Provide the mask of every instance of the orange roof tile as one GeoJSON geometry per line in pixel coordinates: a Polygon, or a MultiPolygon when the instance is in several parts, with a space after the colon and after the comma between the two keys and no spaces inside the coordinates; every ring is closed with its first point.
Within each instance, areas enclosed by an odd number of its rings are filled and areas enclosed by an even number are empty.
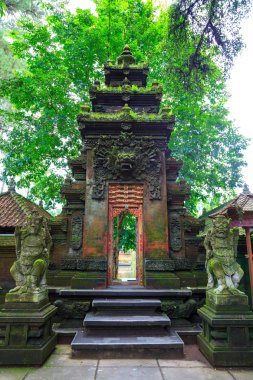
{"type": "Polygon", "coordinates": [[[51,215],[43,209],[34,203],[14,191],[9,191],[0,195],[0,227],[14,227],[23,225],[25,221],[27,216],[31,211],[35,210],[42,216],[49,220],[51,219],[51,215]]]}

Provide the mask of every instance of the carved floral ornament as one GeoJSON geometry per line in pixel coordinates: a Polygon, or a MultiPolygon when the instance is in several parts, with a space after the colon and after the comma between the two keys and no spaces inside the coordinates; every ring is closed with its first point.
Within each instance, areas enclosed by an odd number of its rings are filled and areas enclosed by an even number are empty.
{"type": "Polygon", "coordinates": [[[144,137],[140,139],[136,139],[136,136],[132,133],[126,132],[122,132],[116,140],[112,141],[111,137],[105,136],[101,136],[94,149],[94,182],[92,196],[93,199],[104,199],[105,191],[105,185],[107,180],[125,180],[146,181],[149,185],[149,193],[150,199],[160,199],[161,195],[160,184],[160,179],[161,159],[159,150],[153,141],[150,137],[144,137]]]}

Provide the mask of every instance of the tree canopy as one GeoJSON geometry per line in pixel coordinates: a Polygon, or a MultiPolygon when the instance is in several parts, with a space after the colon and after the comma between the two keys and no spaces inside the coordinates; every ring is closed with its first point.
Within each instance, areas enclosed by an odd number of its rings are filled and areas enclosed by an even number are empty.
{"type": "Polygon", "coordinates": [[[89,100],[88,93],[90,84],[96,79],[103,79],[102,65],[107,59],[115,60],[126,43],[130,45],[132,51],[138,61],[144,60],[150,63],[150,81],[157,79],[163,86],[164,97],[163,104],[171,107],[176,116],[176,126],[171,138],[170,147],[173,156],[185,162],[180,174],[192,187],[192,196],[188,205],[193,211],[200,200],[212,199],[214,205],[225,195],[230,195],[235,187],[241,185],[241,169],[244,165],[243,152],[247,143],[229,119],[226,103],[228,96],[225,85],[225,81],[234,58],[243,46],[240,36],[240,22],[249,10],[252,1],[240,0],[178,0],[165,9],[155,6],[152,1],[134,0],[96,0],[96,15],[89,10],[77,9],[75,14],[65,10],[63,4],[57,1],[57,7],[52,3],[41,2],[44,12],[43,21],[36,16],[24,15],[13,30],[3,30],[8,39],[0,38],[0,57],[6,60],[7,54],[14,65],[10,71],[8,67],[1,75],[0,93],[2,97],[0,149],[3,153],[3,177],[5,181],[14,176],[18,179],[17,186],[30,188],[29,196],[34,199],[43,199],[48,208],[60,201],[59,190],[67,171],[67,159],[77,157],[81,147],[79,134],[75,120],[81,104],[89,100]]]}

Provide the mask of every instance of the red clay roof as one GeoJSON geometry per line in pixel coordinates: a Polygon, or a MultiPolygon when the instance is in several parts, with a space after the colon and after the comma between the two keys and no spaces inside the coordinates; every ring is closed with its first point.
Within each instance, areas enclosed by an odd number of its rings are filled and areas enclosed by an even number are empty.
{"type": "Polygon", "coordinates": [[[31,211],[36,210],[39,214],[47,219],[51,219],[51,215],[43,209],[34,203],[14,191],[9,191],[0,195],[0,227],[14,227],[23,225],[25,221],[27,216],[31,211]]]}

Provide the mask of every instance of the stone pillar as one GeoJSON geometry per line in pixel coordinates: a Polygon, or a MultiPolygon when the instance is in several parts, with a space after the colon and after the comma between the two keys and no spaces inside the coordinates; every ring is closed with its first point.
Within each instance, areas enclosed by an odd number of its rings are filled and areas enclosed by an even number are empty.
{"type": "Polygon", "coordinates": [[[175,266],[173,261],[169,259],[168,221],[167,200],[166,172],[165,169],[165,157],[164,152],[161,152],[161,162],[160,183],[161,195],[160,199],[150,199],[148,186],[146,183],[146,188],[144,193],[143,210],[143,224],[144,246],[145,268],[145,285],[149,288],[180,288],[180,280],[171,272],[174,270],[175,266]]]}
{"type": "Polygon", "coordinates": [[[148,185],[146,184],[145,194],[143,204],[143,221],[144,243],[144,252],[146,258],[159,259],[167,259],[169,250],[168,237],[168,226],[167,203],[167,192],[166,181],[165,164],[164,153],[161,153],[161,164],[160,183],[161,195],[160,199],[150,199],[148,185]]]}
{"type": "Polygon", "coordinates": [[[91,149],[87,151],[86,189],[85,214],[84,222],[83,245],[83,258],[88,260],[90,264],[86,271],[82,272],[79,277],[72,281],[72,287],[85,288],[105,288],[107,284],[107,263],[107,245],[108,223],[108,194],[107,185],[104,193],[105,195],[103,199],[94,199],[92,196],[94,181],[93,158],[93,153],[91,149]]]}

